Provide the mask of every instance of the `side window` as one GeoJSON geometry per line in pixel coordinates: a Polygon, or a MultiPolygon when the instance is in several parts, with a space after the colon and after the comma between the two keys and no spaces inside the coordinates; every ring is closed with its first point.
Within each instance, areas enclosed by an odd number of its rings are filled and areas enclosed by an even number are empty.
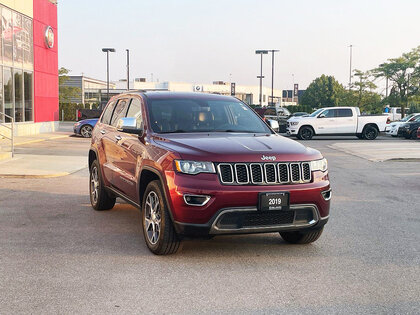
{"type": "Polygon", "coordinates": [[[115,107],[115,108],[114,112],[112,116],[110,125],[115,127],[117,124],[119,119],[125,117],[125,113],[126,114],[129,101],[128,99],[121,99],[119,101],[115,107]]]}
{"type": "Polygon", "coordinates": [[[353,115],[352,110],[350,109],[338,109],[338,113],[337,117],[352,117],[353,115]]]}
{"type": "Polygon", "coordinates": [[[329,110],[325,110],[321,115],[326,118],[331,118],[335,117],[335,114],[336,110],[334,109],[327,109],[329,110]]]}
{"type": "Polygon", "coordinates": [[[397,114],[401,114],[401,109],[399,108],[397,108],[396,111],[397,114]]]}
{"type": "Polygon", "coordinates": [[[141,128],[143,119],[142,118],[141,106],[141,102],[139,99],[135,98],[134,97],[131,101],[127,114],[127,117],[132,117],[136,118],[136,126],[137,128],[141,128]]]}
{"type": "Polygon", "coordinates": [[[112,102],[110,102],[106,107],[102,115],[101,122],[101,123],[106,124],[110,124],[110,121],[115,105],[116,102],[114,101],[112,102]]]}
{"type": "Polygon", "coordinates": [[[275,108],[267,108],[267,109],[264,114],[270,116],[277,116],[275,108]]]}

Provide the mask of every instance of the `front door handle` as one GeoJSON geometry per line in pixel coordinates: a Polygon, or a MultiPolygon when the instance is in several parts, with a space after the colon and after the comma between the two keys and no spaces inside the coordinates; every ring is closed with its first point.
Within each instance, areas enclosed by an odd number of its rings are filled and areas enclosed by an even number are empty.
{"type": "Polygon", "coordinates": [[[119,141],[123,138],[121,136],[117,135],[116,134],[115,138],[118,142],[119,141]]]}
{"type": "Polygon", "coordinates": [[[106,132],[105,130],[100,130],[100,133],[104,135],[106,132]]]}

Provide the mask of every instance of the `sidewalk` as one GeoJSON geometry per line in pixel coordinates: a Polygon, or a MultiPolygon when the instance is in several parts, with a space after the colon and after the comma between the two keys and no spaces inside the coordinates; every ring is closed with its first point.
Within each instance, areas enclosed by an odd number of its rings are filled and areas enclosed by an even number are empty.
{"type": "Polygon", "coordinates": [[[0,177],[27,178],[44,178],[64,176],[79,171],[87,166],[87,156],[88,142],[83,139],[70,137],[72,134],[68,132],[55,132],[15,138],[15,157],[1,160],[2,157],[8,157],[6,150],[10,151],[10,141],[6,139],[0,139],[0,177]]]}

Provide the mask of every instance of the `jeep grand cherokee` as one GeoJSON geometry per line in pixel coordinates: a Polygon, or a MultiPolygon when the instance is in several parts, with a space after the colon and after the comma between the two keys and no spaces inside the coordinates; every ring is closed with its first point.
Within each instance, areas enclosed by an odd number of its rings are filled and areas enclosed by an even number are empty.
{"type": "Polygon", "coordinates": [[[234,97],[199,93],[149,92],[138,91],[121,94],[111,99],[93,131],[91,148],[89,154],[90,182],[90,198],[92,206],[96,211],[112,209],[118,196],[141,210],[142,223],[145,241],[149,249],[156,254],[170,254],[177,251],[182,238],[194,236],[207,237],[226,234],[279,232],[284,240],[291,243],[309,243],[318,239],[329,216],[331,192],[326,161],[320,152],[278,135],[248,106],[234,97]]]}

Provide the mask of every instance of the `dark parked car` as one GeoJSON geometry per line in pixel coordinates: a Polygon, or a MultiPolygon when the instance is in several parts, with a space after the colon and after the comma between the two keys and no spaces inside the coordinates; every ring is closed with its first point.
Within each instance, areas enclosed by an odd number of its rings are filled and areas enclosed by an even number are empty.
{"type": "Polygon", "coordinates": [[[329,217],[331,193],[327,164],[321,153],[277,134],[247,105],[233,97],[200,93],[146,92],[127,92],[111,99],[94,129],[89,154],[90,182],[90,198],[92,207],[97,210],[112,209],[118,196],[141,210],[144,239],[149,249],[156,254],[169,254],[177,251],[181,240],[184,236],[208,237],[225,234],[279,232],[284,241],[301,244],[314,242],[319,238],[329,217]]]}
{"type": "Polygon", "coordinates": [[[287,124],[287,120],[290,116],[291,115],[287,108],[281,107],[278,108],[274,107],[258,107],[254,110],[265,120],[274,120],[278,121],[279,125],[279,133],[286,133],[287,124]]]}
{"type": "Polygon", "coordinates": [[[418,117],[417,117],[413,120],[409,122],[407,122],[401,125],[398,130],[398,136],[401,136],[406,138],[407,139],[416,139],[417,137],[417,131],[420,126],[420,116],[418,117]]]}
{"type": "Polygon", "coordinates": [[[99,118],[94,118],[96,119],[87,119],[79,121],[75,123],[73,129],[75,134],[81,135],[86,138],[90,138],[92,135],[93,128],[94,128],[99,118]]]}

